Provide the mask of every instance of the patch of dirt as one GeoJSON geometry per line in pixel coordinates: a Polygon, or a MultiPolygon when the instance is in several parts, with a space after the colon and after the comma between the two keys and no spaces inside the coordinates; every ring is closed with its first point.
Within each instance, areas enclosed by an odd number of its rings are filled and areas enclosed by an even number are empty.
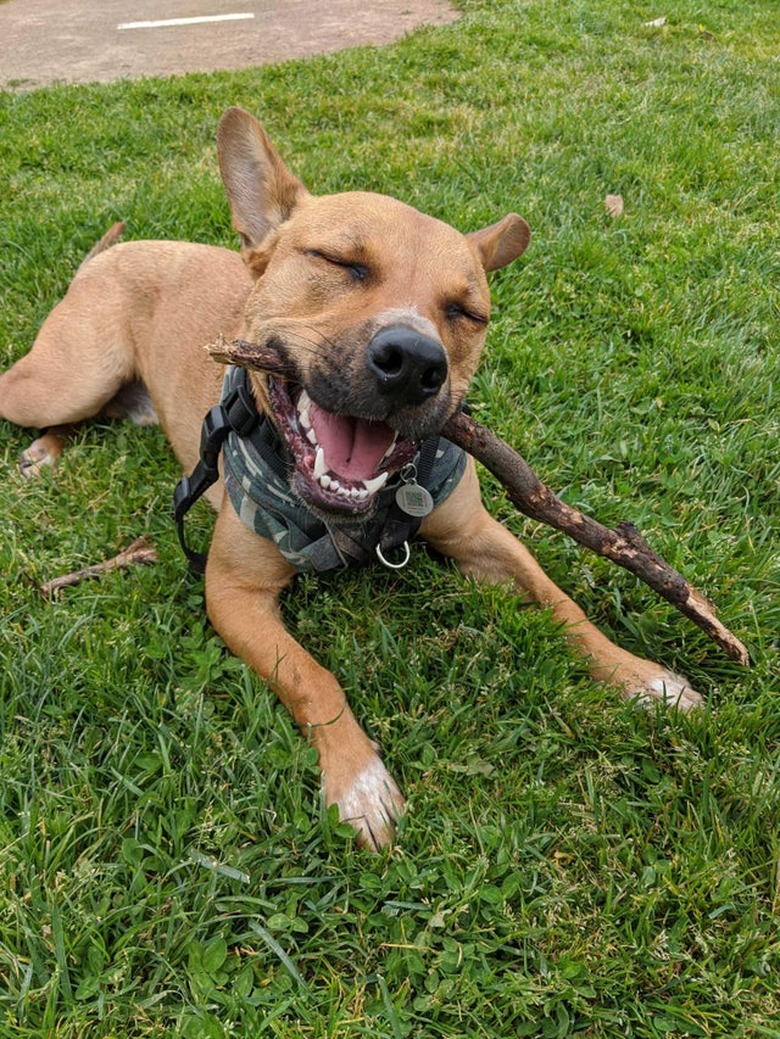
{"type": "Polygon", "coordinates": [[[132,3],[126,0],[8,0],[0,5],[0,37],[2,44],[0,87],[25,90],[57,83],[107,82],[118,79],[244,68],[335,51],[364,44],[386,44],[425,24],[445,24],[455,21],[459,14],[445,0],[376,0],[369,4],[355,0],[138,0],[132,3]],[[121,27],[131,23],[210,17],[236,16],[226,20],[141,28],[121,27]]]}

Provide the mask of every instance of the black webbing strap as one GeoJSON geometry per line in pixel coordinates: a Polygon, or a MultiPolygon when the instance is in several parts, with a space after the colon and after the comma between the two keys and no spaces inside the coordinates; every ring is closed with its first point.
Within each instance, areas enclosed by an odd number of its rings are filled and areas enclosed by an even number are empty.
{"type": "Polygon", "coordinates": [[[185,543],[184,518],[187,512],[219,478],[218,459],[225,440],[231,431],[243,436],[249,436],[257,429],[260,419],[245,377],[228,395],[224,401],[212,407],[205,417],[201,431],[199,460],[191,476],[182,477],[175,488],[173,498],[174,512],[180,543],[192,569],[202,574],[205,570],[207,554],[193,550],[185,543]]]}

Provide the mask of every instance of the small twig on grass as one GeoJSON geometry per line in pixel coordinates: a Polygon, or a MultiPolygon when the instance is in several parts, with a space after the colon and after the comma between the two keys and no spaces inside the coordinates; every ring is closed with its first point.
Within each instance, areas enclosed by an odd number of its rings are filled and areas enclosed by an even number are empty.
{"type": "Polygon", "coordinates": [[[84,580],[96,577],[108,572],[129,567],[135,564],[149,564],[157,562],[157,556],[154,546],[149,543],[145,537],[140,537],[130,544],[117,555],[109,560],[54,578],[40,586],[40,591],[45,597],[50,598],[61,588],[75,585],[84,580]]]}
{"type": "MultiPolygon", "coordinates": [[[[672,604],[716,641],[731,658],[744,665],[750,663],[747,648],[717,619],[715,606],[680,574],[654,552],[634,525],[624,521],[611,530],[566,504],[541,482],[523,457],[495,434],[462,412],[458,412],[445,423],[441,434],[475,457],[502,483],[514,505],[526,515],[567,534],[579,543],[630,571],[672,604]]],[[[221,336],[219,341],[207,349],[216,360],[283,376],[290,376],[290,365],[272,350],[239,340],[228,342],[221,336]]]]}

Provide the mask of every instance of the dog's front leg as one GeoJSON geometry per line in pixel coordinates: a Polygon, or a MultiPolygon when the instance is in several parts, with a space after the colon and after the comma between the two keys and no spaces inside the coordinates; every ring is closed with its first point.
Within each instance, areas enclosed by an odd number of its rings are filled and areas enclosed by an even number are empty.
{"type": "Polygon", "coordinates": [[[210,549],[206,573],[206,602],[210,620],[231,651],[242,658],[275,691],[299,727],[317,749],[326,804],[337,804],[341,820],[351,822],[362,844],[375,849],[392,842],[395,820],[405,807],[403,798],[377,753],[375,746],[358,724],[347,703],[346,696],[335,676],[317,663],[286,630],[280,616],[278,597],[294,573],[271,543],[246,529],[227,500],[220,511],[210,549]]]}
{"type": "Polygon", "coordinates": [[[587,619],[583,611],[551,580],[526,548],[505,528],[491,517],[481,503],[479,488],[474,465],[471,461],[461,482],[451,496],[423,522],[420,533],[441,553],[454,559],[463,572],[482,582],[511,585],[529,600],[551,608],[554,616],[565,626],[565,634],[572,647],[586,659],[593,677],[617,687],[623,696],[661,700],[686,710],[701,702],[701,696],[692,689],[685,678],[670,671],[655,662],[638,657],[618,647],[587,619]]]}

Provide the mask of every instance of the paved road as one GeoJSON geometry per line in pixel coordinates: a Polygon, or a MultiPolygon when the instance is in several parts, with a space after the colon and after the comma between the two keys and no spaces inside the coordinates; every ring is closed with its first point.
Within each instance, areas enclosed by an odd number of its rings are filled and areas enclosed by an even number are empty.
{"type": "Polygon", "coordinates": [[[457,14],[445,0],[372,0],[371,4],[354,0],[8,0],[0,5],[0,87],[22,89],[62,82],[105,82],[116,79],[241,68],[334,51],[355,45],[388,43],[423,24],[442,24],[456,20],[457,14]],[[149,28],[118,28],[128,23],[227,15],[252,15],[239,19],[149,28]]]}

